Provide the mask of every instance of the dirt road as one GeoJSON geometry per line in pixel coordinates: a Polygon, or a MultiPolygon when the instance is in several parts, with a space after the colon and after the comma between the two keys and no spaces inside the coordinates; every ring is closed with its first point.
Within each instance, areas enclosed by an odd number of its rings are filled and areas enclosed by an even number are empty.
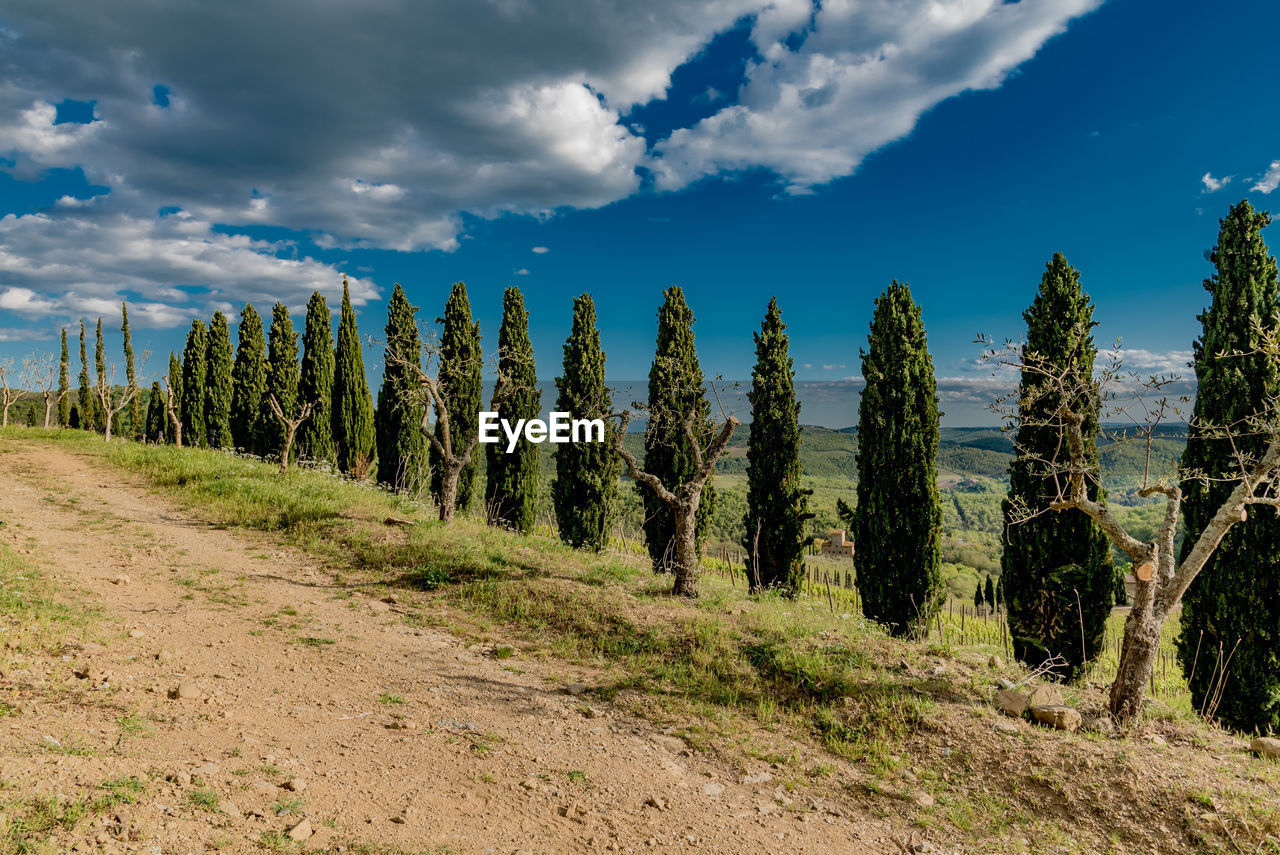
{"type": "Polygon", "coordinates": [[[779,772],[760,761],[731,762],[689,750],[682,741],[597,701],[569,695],[563,684],[572,667],[523,657],[500,658],[444,633],[407,626],[397,605],[333,583],[331,575],[304,555],[272,545],[265,537],[211,527],[113,472],[62,449],[9,441],[0,459],[0,539],[35,563],[69,601],[83,601],[100,611],[92,642],[66,648],[61,656],[5,657],[0,687],[20,713],[0,721],[0,796],[11,802],[37,792],[73,798],[101,793],[101,782],[133,776],[146,784],[138,800],[58,832],[56,851],[175,853],[299,848],[352,852],[538,853],[543,852],[895,852],[906,835],[848,802],[789,799],[779,772]]]}

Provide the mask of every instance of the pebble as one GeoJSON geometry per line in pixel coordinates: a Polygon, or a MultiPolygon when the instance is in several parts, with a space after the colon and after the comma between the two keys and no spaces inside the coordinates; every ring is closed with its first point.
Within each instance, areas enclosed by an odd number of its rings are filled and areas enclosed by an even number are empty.
{"type": "Polygon", "coordinates": [[[286,830],[286,836],[292,840],[300,842],[309,839],[313,834],[313,830],[309,819],[304,819],[286,830]]]}
{"type": "Polygon", "coordinates": [[[703,793],[709,796],[717,796],[723,794],[725,789],[722,784],[715,782],[710,782],[703,785],[703,793]]]}
{"type": "Polygon", "coordinates": [[[294,777],[283,783],[281,786],[288,791],[299,793],[305,791],[307,786],[306,781],[299,777],[294,777]]]}
{"type": "Polygon", "coordinates": [[[142,630],[134,628],[136,629],[131,629],[128,633],[129,638],[138,639],[145,637],[145,634],[142,630]]]}
{"type": "Polygon", "coordinates": [[[684,751],[686,747],[685,741],[676,737],[658,734],[651,737],[652,741],[658,746],[674,753],[680,753],[684,751]]]}
{"type": "Polygon", "coordinates": [[[579,696],[588,691],[589,687],[585,683],[576,682],[570,683],[565,687],[565,691],[570,695],[575,696],[579,696]]]}
{"type": "Polygon", "coordinates": [[[170,692],[170,698],[182,700],[188,699],[197,699],[202,695],[199,688],[194,682],[182,682],[170,692]]]}

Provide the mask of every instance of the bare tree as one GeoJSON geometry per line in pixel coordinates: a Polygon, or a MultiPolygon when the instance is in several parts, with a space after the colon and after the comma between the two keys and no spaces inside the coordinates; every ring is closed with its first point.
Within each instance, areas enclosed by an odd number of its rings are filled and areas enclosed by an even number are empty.
{"type": "Polygon", "coordinates": [[[166,375],[162,380],[165,392],[164,407],[166,416],[173,428],[175,446],[179,448],[183,447],[183,436],[181,416],[178,410],[178,405],[169,383],[169,379],[166,375]]]}
{"type": "Polygon", "coordinates": [[[280,471],[282,475],[288,472],[292,448],[298,428],[311,416],[316,406],[316,401],[309,402],[300,408],[296,417],[290,418],[285,415],[275,395],[271,393],[269,397],[269,402],[272,412],[285,429],[285,436],[280,463],[280,471]]]}
{"type": "Polygon", "coordinates": [[[24,358],[24,385],[35,385],[40,389],[44,404],[44,412],[43,427],[47,429],[51,426],[53,408],[59,405],[62,399],[68,394],[68,390],[58,390],[57,385],[57,377],[58,363],[51,353],[41,353],[24,358]]]}
{"type": "Polygon", "coordinates": [[[632,414],[628,410],[611,417],[619,418],[619,425],[613,435],[614,449],[623,460],[632,479],[646,486],[671,509],[675,525],[673,572],[674,579],[673,594],[696,598],[699,561],[697,538],[697,515],[705,486],[715,470],[715,464],[740,421],[728,414],[721,428],[704,450],[693,428],[699,416],[694,408],[683,419],[682,428],[692,453],[695,471],[693,477],[673,490],[664,485],[659,477],[643,470],[634,456],[625,448],[624,441],[632,414]]]}
{"type": "MultiPolygon", "coordinates": [[[[479,439],[479,432],[455,444],[450,427],[451,416],[448,403],[438,377],[432,373],[431,362],[439,353],[434,337],[423,334],[423,363],[405,359],[398,348],[387,348],[387,364],[405,369],[417,381],[416,401],[423,405],[421,422],[419,428],[441,459],[441,486],[438,498],[439,521],[449,523],[455,518],[459,483],[462,470],[470,463],[479,439]],[[431,422],[433,410],[440,429],[438,438],[431,422]]],[[[518,390],[499,369],[497,381],[489,405],[489,411],[496,411],[499,405],[518,390]]]]}
{"type": "MultiPolygon", "coordinates": [[[[1047,509],[1017,508],[1014,524],[1045,512],[1083,512],[1096,521],[1111,541],[1132,559],[1137,588],[1125,627],[1118,670],[1109,695],[1110,715],[1120,724],[1130,723],[1140,712],[1159,652],[1162,626],[1232,526],[1247,519],[1249,505],[1280,507],[1280,425],[1272,418],[1256,416],[1228,425],[1192,424],[1200,434],[1225,439],[1238,449],[1237,440],[1247,435],[1265,437],[1265,449],[1254,456],[1237,451],[1235,471],[1219,476],[1182,469],[1153,477],[1151,470],[1152,438],[1162,422],[1180,415],[1179,404],[1187,401],[1164,393],[1178,378],[1171,376],[1140,377],[1124,370],[1118,348],[1111,352],[1107,365],[1090,378],[1076,377],[1070,369],[1050,365],[1009,342],[1001,350],[987,350],[984,359],[1027,372],[1039,381],[997,401],[992,407],[1014,423],[1037,411],[1036,400],[1080,402],[1097,392],[1112,419],[1128,419],[1134,428],[1111,432],[1114,442],[1145,442],[1146,462],[1140,497],[1163,496],[1165,510],[1154,541],[1144,542],[1133,536],[1103,503],[1089,498],[1088,485],[1100,477],[1095,463],[1090,462],[1083,427],[1087,413],[1073,404],[1062,405],[1034,423],[1055,431],[1060,440],[1055,453],[1035,455],[1023,447],[1014,450],[1052,485],[1047,509]],[[1177,560],[1175,542],[1185,483],[1213,480],[1236,484],[1181,562],[1177,560]]],[[[1280,343],[1259,330],[1265,352],[1280,362],[1280,343]]],[[[1271,411],[1275,402],[1258,402],[1259,412],[1271,411]]]]}
{"type": "Polygon", "coordinates": [[[11,357],[0,361],[0,403],[2,403],[2,415],[0,415],[0,427],[8,427],[9,412],[11,405],[20,399],[24,393],[20,383],[19,388],[11,389],[9,385],[10,373],[13,367],[13,361],[11,357]]]}
{"type": "Polygon", "coordinates": [[[138,390],[136,385],[127,387],[122,395],[117,400],[114,383],[115,362],[109,364],[107,372],[99,373],[97,385],[94,392],[101,406],[105,422],[105,442],[111,442],[115,417],[128,406],[138,390]]]}

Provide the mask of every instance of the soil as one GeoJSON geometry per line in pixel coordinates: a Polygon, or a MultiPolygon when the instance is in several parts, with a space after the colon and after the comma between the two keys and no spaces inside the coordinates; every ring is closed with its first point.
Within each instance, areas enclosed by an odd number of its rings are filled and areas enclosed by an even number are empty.
{"type": "Polygon", "coordinates": [[[13,443],[0,458],[0,539],[33,561],[65,601],[87,603],[101,614],[86,640],[71,641],[57,656],[5,656],[0,692],[20,713],[0,720],[0,777],[6,802],[38,793],[93,798],[104,781],[133,775],[147,784],[137,803],[108,811],[57,837],[55,851],[172,853],[255,852],[293,846],[283,835],[305,818],[311,830],[299,846],[320,851],[498,853],[644,851],[897,853],[911,837],[901,819],[873,812],[850,796],[790,804],[768,763],[701,752],[608,704],[567,692],[566,680],[592,680],[581,669],[467,644],[444,632],[405,625],[399,605],[338,584],[313,558],[272,544],[267,537],[214,527],[92,461],[55,447],[13,443]]]}

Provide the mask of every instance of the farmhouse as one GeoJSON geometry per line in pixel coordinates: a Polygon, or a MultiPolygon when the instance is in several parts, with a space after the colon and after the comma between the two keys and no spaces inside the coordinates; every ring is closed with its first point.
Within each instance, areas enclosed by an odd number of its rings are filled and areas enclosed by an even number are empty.
{"type": "Polygon", "coordinates": [[[854,543],[850,540],[846,540],[844,530],[831,530],[827,539],[823,544],[821,550],[821,555],[853,558],[854,554],[854,543]]]}

